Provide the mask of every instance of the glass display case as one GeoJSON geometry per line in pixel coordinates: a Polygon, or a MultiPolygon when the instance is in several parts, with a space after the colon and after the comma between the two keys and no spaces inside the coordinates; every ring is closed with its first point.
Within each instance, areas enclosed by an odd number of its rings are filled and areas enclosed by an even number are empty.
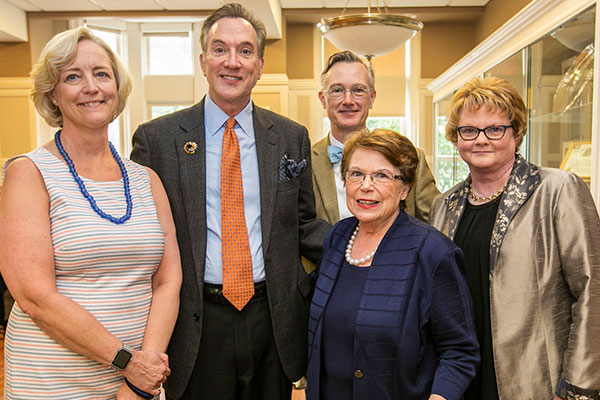
{"type": "Polygon", "coordinates": [[[589,182],[591,173],[591,150],[594,56],[595,6],[564,24],[529,47],[529,85],[531,97],[529,103],[530,108],[529,123],[529,158],[534,164],[552,167],[570,169],[589,182]],[[589,143],[589,152],[585,152],[585,143],[589,143]],[[575,145],[584,151],[573,151],[575,145]]]}
{"type": "MultiPolygon", "coordinates": [[[[506,79],[517,88],[528,106],[528,131],[520,150],[522,155],[536,165],[560,168],[576,173],[589,184],[592,176],[593,94],[595,27],[596,5],[591,5],[538,36],[509,56],[469,77],[465,76],[463,82],[478,74],[482,76],[495,76],[506,79]]],[[[435,150],[434,169],[440,190],[445,190],[464,178],[468,173],[459,157],[451,157],[444,131],[445,117],[451,94],[435,99],[434,91],[435,139],[435,150]]]]}

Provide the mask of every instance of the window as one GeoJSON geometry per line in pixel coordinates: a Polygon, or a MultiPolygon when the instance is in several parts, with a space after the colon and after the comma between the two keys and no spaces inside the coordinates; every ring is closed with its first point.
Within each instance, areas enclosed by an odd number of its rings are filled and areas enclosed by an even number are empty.
{"type": "Polygon", "coordinates": [[[150,111],[151,119],[154,119],[164,115],[166,115],[189,107],[189,105],[151,105],[150,107],[150,111]]]}
{"type": "Polygon", "coordinates": [[[368,117],[366,124],[368,129],[371,130],[382,128],[392,130],[405,135],[405,124],[404,117],[368,117]]]}
{"type": "MultiPolygon", "coordinates": [[[[93,32],[94,34],[105,42],[121,60],[125,65],[123,50],[122,35],[120,30],[104,28],[86,24],[89,30],[93,32]]],[[[108,138],[118,152],[122,155],[124,149],[123,142],[124,138],[122,136],[122,114],[110,124],[108,128],[108,138]]]]}
{"type": "Polygon", "coordinates": [[[446,139],[445,132],[445,127],[447,120],[446,116],[451,96],[451,95],[435,103],[435,136],[434,141],[435,145],[434,172],[438,188],[442,193],[451,188],[456,184],[466,178],[469,172],[468,166],[460,157],[454,145],[446,139]]]}
{"type": "Polygon", "coordinates": [[[98,28],[92,26],[88,26],[88,29],[94,33],[98,37],[104,41],[121,59],[122,57],[122,53],[121,32],[113,30],[98,28]]]}
{"type": "MultiPolygon", "coordinates": [[[[405,117],[367,117],[366,125],[369,130],[373,130],[378,128],[382,128],[392,130],[402,134],[404,134],[405,130],[405,117]]],[[[331,128],[329,118],[324,117],[322,126],[323,132],[329,132],[331,128]]]]}
{"type": "Polygon", "coordinates": [[[144,39],[146,52],[145,75],[193,75],[193,69],[191,41],[189,32],[183,32],[181,33],[144,33],[144,39]]]}

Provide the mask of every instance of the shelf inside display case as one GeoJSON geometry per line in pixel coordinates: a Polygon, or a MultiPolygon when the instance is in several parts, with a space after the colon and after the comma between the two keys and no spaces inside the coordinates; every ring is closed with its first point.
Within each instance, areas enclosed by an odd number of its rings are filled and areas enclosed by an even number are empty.
{"type": "Polygon", "coordinates": [[[572,171],[587,179],[591,174],[591,157],[586,157],[576,160],[583,153],[575,151],[566,155],[566,150],[573,143],[592,141],[592,131],[594,60],[595,5],[580,14],[565,22],[527,47],[528,58],[524,72],[527,76],[529,115],[528,148],[529,160],[536,165],[559,168],[568,160],[569,164],[578,166],[572,171]]]}
{"type": "Polygon", "coordinates": [[[575,107],[568,110],[559,112],[552,112],[540,115],[534,115],[533,111],[528,121],[531,123],[542,123],[540,122],[555,123],[575,124],[584,123],[591,123],[592,114],[589,111],[593,104],[591,101],[575,107]],[[574,118],[575,115],[578,118],[574,118]]]}

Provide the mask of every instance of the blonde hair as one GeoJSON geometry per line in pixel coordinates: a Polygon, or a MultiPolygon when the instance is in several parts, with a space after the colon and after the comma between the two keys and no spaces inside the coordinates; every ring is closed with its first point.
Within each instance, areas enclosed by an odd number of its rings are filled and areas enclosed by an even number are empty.
{"type": "Polygon", "coordinates": [[[352,134],[348,140],[344,144],[341,166],[342,177],[345,177],[348,167],[348,163],[356,149],[362,148],[379,152],[394,166],[398,168],[403,182],[409,185],[414,184],[418,162],[418,155],[415,148],[409,139],[397,132],[386,129],[376,129],[372,131],[365,129],[352,134]]]}
{"type": "Polygon", "coordinates": [[[116,82],[118,101],[114,117],[115,118],[123,111],[128,97],[132,89],[132,80],[127,70],[107,44],[86,28],[80,27],[62,32],[56,35],[47,43],[32,70],[30,76],[33,82],[33,86],[30,96],[38,112],[50,126],[61,127],[63,122],[61,110],[53,104],[49,96],[54,90],[59,80],[60,72],[75,59],[78,48],[78,43],[84,40],[90,40],[103,49],[109,57],[116,82]]]}
{"type": "Polygon", "coordinates": [[[477,111],[482,107],[486,108],[490,111],[498,111],[504,114],[511,122],[513,129],[513,134],[516,144],[517,152],[526,133],[527,127],[527,108],[522,98],[514,87],[506,80],[495,77],[487,77],[483,79],[476,77],[462,86],[453,96],[450,103],[448,114],[448,118],[445,129],[446,131],[446,138],[456,146],[458,133],[457,128],[460,117],[463,110],[477,111]]]}

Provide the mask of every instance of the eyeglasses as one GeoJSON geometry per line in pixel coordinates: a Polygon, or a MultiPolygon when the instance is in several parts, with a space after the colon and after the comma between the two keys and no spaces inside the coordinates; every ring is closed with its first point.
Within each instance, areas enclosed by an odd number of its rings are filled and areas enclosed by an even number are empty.
{"type": "Polygon", "coordinates": [[[345,175],[345,179],[347,183],[355,184],[359,184],[363,182],[366,176],[370,176],[372,181],[376,184],[387,184],[392,182],[395,180],[402,180],[402,177],[399,175],[395,175],[391,172],[386,170],[382,170],[371,173],[365,173],[356,169],[346,171],[345,175]]]}
{"type": "Polygon", "coordinates": [[[505,134],[507,128],[512,128],[512,125],[494,125],[481,129],[470,126],[461,126],[456,128],[461,138],[466,141],[472,141],[476,139],[482,131],[488,140],[498,140],[502,139],[505,134]]]}
{"type": "Polygon", "coordinates": [[[355,85],[348,89],[347,89],[340,85],[333,85],[328,90],[324,91],[329,94],[330,97],[336,99],[340,99],[344,97],[346,92],[350,92],[352,96],[356,99],[360,99],[364,97],[368,93],[370,93],[370,89],[362,85],[355,85]]]}

